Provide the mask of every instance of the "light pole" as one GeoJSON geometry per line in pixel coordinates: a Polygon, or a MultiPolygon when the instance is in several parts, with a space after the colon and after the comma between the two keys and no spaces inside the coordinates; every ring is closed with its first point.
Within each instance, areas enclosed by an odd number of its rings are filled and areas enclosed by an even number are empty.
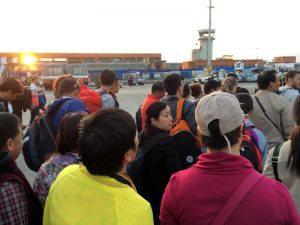
{"type": "Polygon", "coordinates": [[[208,50],[207,50],[208,52],[207,57],[208,55],[207,60],[207,67],[209,71],[208,71],[210,76],[211,75],[211,71],[212,65],[211,67],[212,53],[212,42],[211,38],[212,40],[211,33],[211,9],[215,7],[211,6],[211,0],[209,0],[209,22],[208,43],[208,50]]]}
{"type": "Polygon", "coordinates": [[[256,48],[256,63],[258,66],[258,49],[260,48],[256,48]]]}

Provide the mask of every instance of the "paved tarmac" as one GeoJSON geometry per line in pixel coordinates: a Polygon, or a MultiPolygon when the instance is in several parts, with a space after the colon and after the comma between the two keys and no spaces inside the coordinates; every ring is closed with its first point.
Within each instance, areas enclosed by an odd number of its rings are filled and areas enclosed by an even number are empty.
{"type": "MultiPolygon", "coordinates": [[[[127,111],[135,118],[135,113],[138,108],[142,103],[144,99],[151,90],[151,86],[152,85],[148,84],[144,86],[124,86],[121,88],[119,93],[117,94],[118,100],[120,104],[120,108],[121,108],[127,111]]],[[[18,157],[17,163],[21,170],[22,170],[29,181],[32,184],[35,174],[35,172],[31,171],[26,165],[22,154],[20,154],[19,159],[18,157]]],[[[250,92],[250,94],[253,94],[256,86],[256,83],[250,82],[246,82],[248,83],[239,83],[240,86],[243,87],[247,88],[250,92]]],[[[30,113],[28,111],[24,113],[23,114],[23,120],[24,125],[28,125],[30,117],[30,113]]],[[[52,91],[46,91],[47,103],[48,104],[49,103],[54,99],[52,91]]]]}

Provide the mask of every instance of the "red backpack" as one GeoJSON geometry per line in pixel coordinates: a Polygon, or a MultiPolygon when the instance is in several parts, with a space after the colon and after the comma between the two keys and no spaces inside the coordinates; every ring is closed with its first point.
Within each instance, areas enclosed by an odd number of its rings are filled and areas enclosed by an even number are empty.
{"type": "Polygon", "coordinates": [[[253,165],[256,170],[260,172],[262,171],[262,154],[252,134],[250,130],[245,129],[243,132],[242,142],[240,152],[240,154],[249,160],[253,165]]]}
{"type": "Polygon", "coordinates": [[[101,107],[101,102],[102,100],[100,94],[95,91],[94,91],[84,88],[85,89],[81,89],[80,96],[79,98],[81,99],[91,113],[99,111],[101,107]]]}

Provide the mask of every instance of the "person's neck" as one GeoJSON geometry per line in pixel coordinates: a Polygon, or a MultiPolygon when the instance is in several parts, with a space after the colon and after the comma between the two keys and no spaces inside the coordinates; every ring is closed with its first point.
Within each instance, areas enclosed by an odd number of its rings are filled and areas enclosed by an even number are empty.
{"type": "Polygon", "coordinates": [[[101,86],[100,89],[105,91],[110,92],[111,86],[101,86]]]}
{"type": "Polygon", "coordinates": [[[0,99],[1,99],[5,100],[6,98],[6,96],[4,92],[0,92],[0,99]]]}
{"type": "Polygon", "coordinates": [[[275,93],[276,92],[273,88],[269,87],[266,89],[263,90],[269,91],[275,93]]]}
{"type": "Polygon", "coordinates": [[[284,86],[289,87],[295,89],[292,84],[287,84],[284,86]]]}
{"type": "Polygon", "coordinates": [[[175,96],[179,98],[183,98],[182,97],[179,92],[176,92],[175,96]]]}
{"type": "Polygon", "coordinates": [[[66,93],[61,96],[62,97],[68,97],[73,98],[77,98],[76,94],[72,93],[66,93]]]}
{"type": "Polygon", "coordinates": [[[220,150],[215,150],[208,147],[207,150],[208,153],[212,153],[221,152],[227,153],[235,155],[240,155],[240,146],[238,143],[229,147],[231,147],[231,152],[228,147],[224,148],[220,150]]]}

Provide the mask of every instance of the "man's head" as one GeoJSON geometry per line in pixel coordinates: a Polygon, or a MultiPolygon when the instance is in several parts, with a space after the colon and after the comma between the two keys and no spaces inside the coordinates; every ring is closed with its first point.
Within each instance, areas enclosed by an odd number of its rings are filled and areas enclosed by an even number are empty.
{"type": "Polygon", "coordinates": [[[183,93],[183,87],[184,85],[180,75],[178,74],[172,73],[174,74],[167,75],[164,79],[164,87],[168,95],[177,95],[181,97],[182,97],[183,93]]]}
{"type": "Polygon", "coordinates": [[[38,76],[34,75],[29,77],[31,83],[36,84],[34,85],[39,85],[40,82],[38,81],[40,81],[38,76]]]}
{"type": "Polygon", "coordinates": [[[215,91],[218,91],[221,87],[221,83],[218,81],[211,79],[209,80],[207,80],[204,84],[204,91],[205,95],[207,95],[215,91]]]}
{"type": "Polygon", "coordinates": [[[24,88],[23,86],[17,79],[13,78],[7,78],[1,83],[0,87],[1,97],[4,100],[8,102],[10,102],[16,99],[17,96],[23,94],[24,92],[24,88]]]}
{"type": "Polygon", "coordinates": [[[93,114],[85,120],[83,121],[79,139],[79,152],[81,156],[83,164],[91,174],[98,175],[105,175],[110,176],[120,171],[128,165],[128,163],[134,160],[137,148],[138,142],[136,135],[136,128],[134,120],[130,114],[122,109],[114,108],[105,108],[93,114]]]}
{"type": "Polygon", "coordinates": [[[274,92],[278,91],[280,86],[280,82],[278,77],[277,75],[277,71],[275,70],[268,70],[259,74],[257,80],[257,84],[259,89],[264,90],[268,90],[274,92]]]}
{"type": "Polygon", "coordinates": [[[58,76],[54,81],[53,86],[53,93],[55,97],[56,98],[62,97],[59,94],[58,88],[59,88],[60,83],[64,80],[68,78],[74,78],[70,75],[60,75],[62,76],[58,76]]]}
{"type": "Polygon", "coordinates": [[[155,95],[156,97],[160,99],[165,96],[165,92],[164,85],[162,81],[157,81],[155,82],[154,82],[151,88],[151,93],[155,95]]]}
{"type": "Polygon", "coordinates": [[[59,97],[66,96],[77,98],[79,96],[80,90],[80,85],[75,78],[67,78],[63,80],[62,80],[59,85],[58,89],[58,93],[59,97]]]}
{"type": "Polygon", "coordinates": [[[289,70],[286,74],[285,77],[285,81],[287,85],[296,89],[300,89],[300,71],[293,70],[289,70]]]}
{"type": "Polygon", "coordinates": [[[111,89],[110,92],[115,95],[116,94],[118,93],[120,88],[120,84],[118,78],[115,78],[115,80],[111,89]]]}
{"type": "Polygon", "coordinates": [[[108,69],[106,69],[102,71],[100,75],[100,83],[101,87],[105,86],[107,87],[111,87],[113,85],[116,78],[116,76],[114,72],[108,69]]]}

